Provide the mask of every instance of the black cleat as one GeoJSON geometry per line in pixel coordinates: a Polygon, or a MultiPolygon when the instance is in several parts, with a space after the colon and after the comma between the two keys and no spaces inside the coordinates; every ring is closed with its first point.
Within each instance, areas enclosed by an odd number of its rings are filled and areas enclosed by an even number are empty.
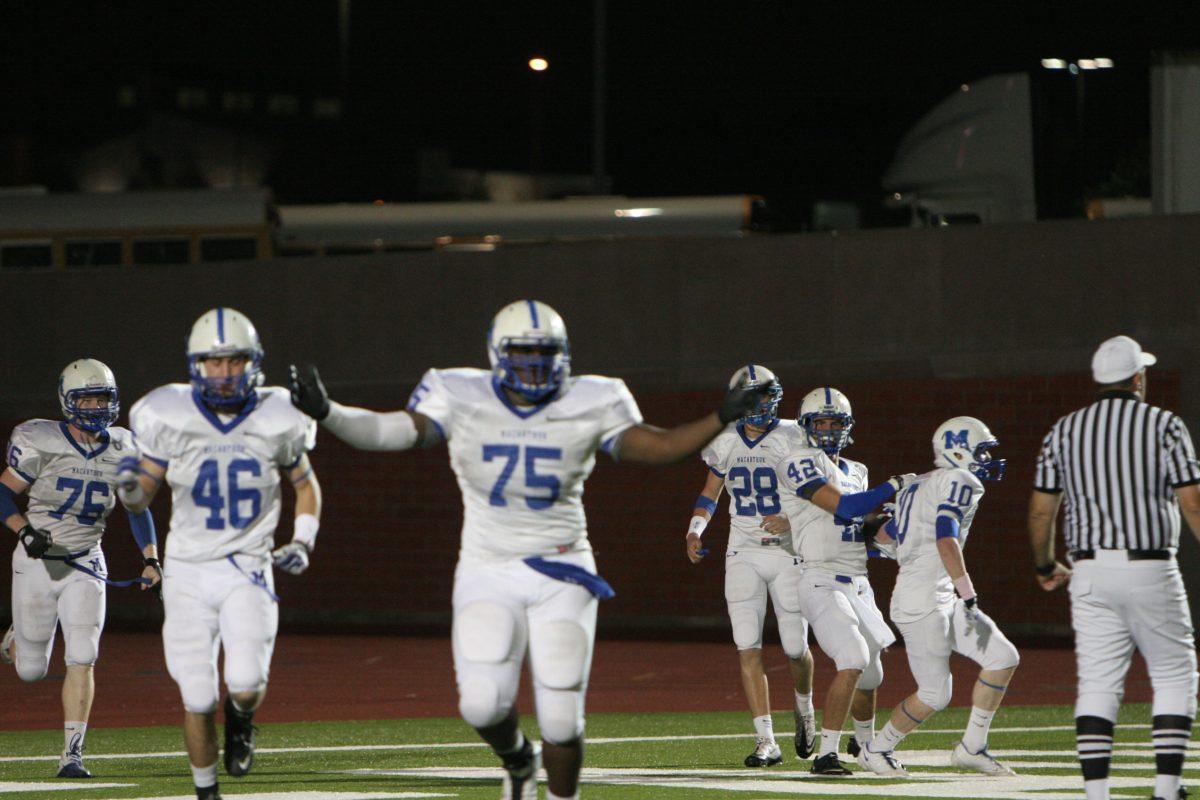
{"type": "Polygon", "coordinates": [[[858,754],[860,753],[861,749],[856,737],[851,736],[847,744],[847,754],[853,758],[857,758],[858,754]]]}
{"type": "Polygon", "coordinates": [[[522,748],[514,753],[502,757],[505,774],[502,781],[502,800],[536,800],[538,779],[541,766],[541,746],[526,739],[522,748]]]}
{"type": "Polygon", "coordinates": [[[57,773],[57,777],[61,778],[82,779],[89,779],[93,777],[92,773],[85,767],[81,757],[76,754],[65,759],[61,764],[57,773]]]}
{"type": "Polygon", "coordinates": [[[844,766],[838,758],[837,752],[830,752],[815,759],[810,770],[812,774],[832,776],[846,776],[854,774],[844,766]]]}
{"type": "Polygon", "coordinates": [[[235,777],[242,777],[250,772],[254,762],[255,745],[254,741],[257,728],[252,723],[254,712],[244,712],[237,709],[228,695],[224,703],[225,720],[225,737],[224,762],[227,773],[235,777]]]}
{"type": "Polygon", "coordinates": [[[210,787],[196,787],[196,792],[198,800],[222,800],[218,785],[216,784],[210,787]]]}
{"type": "MultiPolygon", "coordinates": [[[[1188,796],[1188,793],[1185,787],[1180,786],[1175,800],[1187,800],[1188,796]]],[[[1151,800],[1164,800],[1156,795],[1155,795],[1151,797],[1151,800]]]]}

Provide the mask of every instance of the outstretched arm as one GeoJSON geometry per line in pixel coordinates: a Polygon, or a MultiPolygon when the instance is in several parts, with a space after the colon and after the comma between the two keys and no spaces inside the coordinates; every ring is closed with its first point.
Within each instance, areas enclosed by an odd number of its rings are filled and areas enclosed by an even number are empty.
{"type": "Polygon", "coordinates": [[[331,401],[315,366],[300,368],[290,365],[289,385],[293,405],[316,420],[340,439],[359,449],[381,451],[403,451],[417,446],[428,447],[442,440],[440,431],[423,413],[411,411],[378,412],[360,408],[345,406],[331,401]]]}
{"type": "Polygon", "coordinates": [[[743,388],[730,388],[718,410],[697,420],[668,429],[642,424],[636,425],[622,432],[616,455],[621,461],[644,464],[666,464],[676,462],[699,451],[731,422],[742,417],[745,413],[758,406],[768,389],[766,385],[743,388]]]}

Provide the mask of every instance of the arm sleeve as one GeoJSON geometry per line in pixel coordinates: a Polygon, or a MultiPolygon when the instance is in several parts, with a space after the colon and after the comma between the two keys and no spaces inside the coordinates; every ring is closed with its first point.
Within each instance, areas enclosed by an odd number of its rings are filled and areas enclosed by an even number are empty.
{"type": "Polygon", "coordinates": [[[1037,461],[1035,475],[1034,488],[1040,491],[1048,493],[1060,493],[1062,489],[1060,473],[1055,454],[1055,434],[1057,426],[1044,437],[1037,461]]]}
{"type": "Polygon", "coordinates": [[[1197,460],[1192,440],[1186,424],[1177,416],[1173,415],[1166,428],[1165,451],[1166,455],[1168,480],[1173,489],[1189,485],[1200,483],[1200,464],[1197,460]]]}
{"type": "Polygon", "coordinates": [[[601,420],[600,449],[615,458],[619,456],[620,435],[630,428],[643,422],[643,417],[634,398],[623,381],[619,379],[613,379],[613,395],[609,403],[605,405],[601,420]]]}
{"type": "Polygon", "coordinates": [[[6,463],[17,475],[30,484],[34,483],[42,468],[44,459],[41,451],[34,445],[32,431],[26,424],[21,424],[14,429],[6,450],[6,463]]]}
{"type": "Polygon", "coordinates": [[[407,411],[378,412],[331,402],[330,413],[322,423],[340,439],[359,449],[381,451],[397,451],[411,449],[417,442],[416,425],[407,411]]]}
{"type": "Polygon", "coordinates": [[[453,433],[453,422],[454,412],[451,393],[447,388],[440,372],[435,369],[430,369],[423,376],[411,394],[406,409],[423,415],[433,423],[442,439],[448,442],[453,433]]]}

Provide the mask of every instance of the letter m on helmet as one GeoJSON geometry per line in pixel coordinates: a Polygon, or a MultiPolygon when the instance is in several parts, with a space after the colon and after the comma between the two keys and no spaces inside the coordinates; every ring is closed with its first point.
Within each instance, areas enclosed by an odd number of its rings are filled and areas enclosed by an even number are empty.
{"type": "Polygon", "coordinates": [[[959,447],[970,450],[968,439],[968,431],[964,429],[957,432],[947,430],[944,432],[945,444],[945,449],[951,449],[955,447],[959,447]]]}

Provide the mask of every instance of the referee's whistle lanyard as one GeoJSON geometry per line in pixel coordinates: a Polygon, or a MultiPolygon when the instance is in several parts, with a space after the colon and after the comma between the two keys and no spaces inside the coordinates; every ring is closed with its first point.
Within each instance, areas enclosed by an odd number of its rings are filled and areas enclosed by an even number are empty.
{"type": "Polygon", "coordinates": [[[76,570],[102,581],[109,586],[120,587],[127,587],[137,584],[151,585],[153,581],[148,578],[142,577],[126,580],[112,580],[92,569],[77,562],[76,560],[87,555],[91,549],[69,554],[65,556],[59,556],[43,554],[40,559],[61,562],[76,570]]]}
{"type": "Polygon", "coordinates": [[[226,558],[234,567],[254,585],[262,589],[274,602],[279,603],[279,597],[273,592],[268,584],[266,577],[266,570],[252,570],[248,571],[242,568],[234,557],[237,553],[230,553],[226,558]]]}

